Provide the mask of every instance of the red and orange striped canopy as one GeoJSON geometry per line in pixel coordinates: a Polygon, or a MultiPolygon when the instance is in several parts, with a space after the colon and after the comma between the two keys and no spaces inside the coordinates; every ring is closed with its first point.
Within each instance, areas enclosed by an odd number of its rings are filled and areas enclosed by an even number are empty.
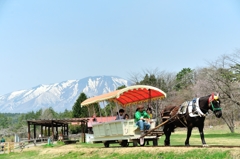
{"type": "Polygon", "coordinates": [[[159,89],[155,87],[146,85],[133,85],[135,86],[131,86],[118,90],[104,94],[90,98],[87,99],[81,103],[81,106],[86,106],[103,101],[114,101],[123,106],[123,107],[129,105],[137,103],[141,103],[146,101],[151,100],[161,99],[166,97],[166,93],[159,89]]]}

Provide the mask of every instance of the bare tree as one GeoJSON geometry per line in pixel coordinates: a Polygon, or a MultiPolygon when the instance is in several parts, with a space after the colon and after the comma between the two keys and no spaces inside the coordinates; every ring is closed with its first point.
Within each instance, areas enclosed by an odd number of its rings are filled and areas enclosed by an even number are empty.
{"type": "Polygon", "coordinates": [[[232,69],[238,69],[235,67],[239,65],[240,56],[238,51],[237,56],[235,55],[237,54],[227,55],[223,55],[220,57],[214,62],[209,62],[209,67],[198,70],[197,77],[197,81],[193,88],[193,91],[197,94],[201,94],[209,92],[216,92],[220,93],[221,101],[221,105],[224,111],[222,118],[229,128],[231,132],[234,132],[236,116],[238,116],[236,107],[240,106],[239,100],[240,95],[240,91],[238,74],[232,69]]]}

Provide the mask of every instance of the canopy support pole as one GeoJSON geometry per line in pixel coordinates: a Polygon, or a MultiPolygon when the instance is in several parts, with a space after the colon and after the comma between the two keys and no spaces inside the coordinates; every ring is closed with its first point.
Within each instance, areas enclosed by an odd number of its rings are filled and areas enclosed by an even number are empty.
{"type": "Polygon", "coordinates": [[[102,117],[101,112],[100,104],[98,102],[98,107],[100,115],[100,117],[102,117]]]}
{"type": "Polygon", "coordinates": [[[90,115],[90,111],[89,107],[87,107],[89,115],[90,118],[91,116],[90,115]]]}
{"type": "Polygon", "coordinates": [[[105,115],[107,118],[107,122],[108,120],[108,116],[106,110],[106,105],[104,100],[103,103],[105,115]]]}
{"type": "Polygon", "coordinates": [[[117,111],[117,115],[119,118],[119,110],[118,103],[116,101],[117,111]]]}
{"type": "Polygon", "coordinates": [[[113,110],[112,105],[111,103],[113,102],[109,102],[110,106],[111,114],[113,118],[113,111],[112,108],[113,110]]]}
{"type": "Polygon", "coordinates": [[[151,89],[147,90],[149,91],[149,97],[148,104],[148,108],[151,108],[150,103],[151,105],[151,89]]]}

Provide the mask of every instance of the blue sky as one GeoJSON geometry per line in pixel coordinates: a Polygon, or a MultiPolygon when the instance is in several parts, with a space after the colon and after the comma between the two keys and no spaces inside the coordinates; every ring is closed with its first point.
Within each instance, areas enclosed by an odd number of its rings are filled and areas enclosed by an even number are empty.
{"type": "Polygon", "coordinates": [[[1,74],[0,83],[0,95],[22,89],[28,89],[40,84],[48,84],[65,81],[71,79],[79,79],[90,76],[103,75],[115,75],[128,79],[134,73],[143,73],[143,70],[153,70],[157,68],[159,71],[174,72],[178,72],[185,68],[189,67],[193,69],[206,66],[206,61],[213,61],[218,57],[224,54],[230,54],[235,53],[237,49],[240,49],[240,1],[236,0],[210,0],[206,1],[178,0],[153,0],[149,1],[143,0],[109,0],[93,1],[73,0],[69,1],[63,0],[0,0],[0,70],[1,74]]]}

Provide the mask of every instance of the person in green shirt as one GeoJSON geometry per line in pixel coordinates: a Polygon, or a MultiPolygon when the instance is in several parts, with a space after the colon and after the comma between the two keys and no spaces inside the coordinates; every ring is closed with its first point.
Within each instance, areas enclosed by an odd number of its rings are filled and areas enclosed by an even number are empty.
{"type": "Polygon", "coordinates": [[[144,133],[144,130],[149,130],[150,128],[150,117],[146,111],[145,112],[144,107],[143,105],[139,105],[137,110],[135,114],[135,119],[136,125],[138,125],[140,129],[141,132],[144,133]]]}
{"type": "Polygon", "coordinates": [[[5,140],[2,136],[1,143],[4,143],[5,141],[5,140]]]}

